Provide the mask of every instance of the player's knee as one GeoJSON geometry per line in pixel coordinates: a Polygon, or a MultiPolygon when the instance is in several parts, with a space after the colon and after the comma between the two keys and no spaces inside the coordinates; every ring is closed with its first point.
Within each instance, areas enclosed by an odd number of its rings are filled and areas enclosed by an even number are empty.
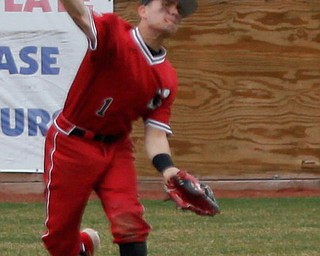
{"type": "Polygon", "coordinates": [[[129,243],[119,244],[120,256],[147,256],[147,247],[146,242],[131,242],[133,243],[129,243]]]}

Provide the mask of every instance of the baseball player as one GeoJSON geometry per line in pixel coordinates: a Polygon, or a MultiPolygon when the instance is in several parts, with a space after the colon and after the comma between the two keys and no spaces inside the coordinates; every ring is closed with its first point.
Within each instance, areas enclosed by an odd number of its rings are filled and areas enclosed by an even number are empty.
{"type": "Polygon", "coordinates": [[[42,238],[49,255],[60,256],[94,255],[100,242],[98,233],[91,229],[80,230],[82,216],[91,192],[95,191],[101,201],[106,216],[109,220],[114,243],[118,244],[120,256],[147,256],[146,240],[151,228],[143,217],[144,209],[137,197],[137,179],[134,164],[133,147],[130,137],[133,121],[142,118],[145,126],[144,136],[146,152],[155,167],[164,176],[164,183],[179,171],[174,165],[170,155],[170,148],[167,138],[172,132],[169,124],[170,114],[177,91],[177,73],[166,57],[166,50],[163,46],[164,40],[175,34],[182,19],[192,14],[197,8],[196,0],[140,0],[137,10],[140,19],[137,26],[131,25],[115,14],[98,14],[85,7],[82,0],[61,0],[69,15],[88,38],[88,49],[80,66],[69,91],[62,111],[54,121],[47,134],[45,144],[44,174],[46,205],[46,231],[42,238]]]}

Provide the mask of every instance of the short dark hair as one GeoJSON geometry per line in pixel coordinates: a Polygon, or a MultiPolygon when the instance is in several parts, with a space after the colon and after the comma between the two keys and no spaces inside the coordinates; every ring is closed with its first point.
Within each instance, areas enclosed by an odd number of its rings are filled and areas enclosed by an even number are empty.
{"type": "Polygon", "coordinates": [[[140,1],[142,5],[146,5],[153,0],[140,0],[140,1]]]}
{"type": "MultiPolygon", "coordinates": [[[[195,12],[198,6],[197,1],[198,0],[179,0],[180,9],[180,13],[183,18],[188,16],[195,12]]],[[[139,0],[142,5],[146,5],[150,3],[150,2],[154,0],[139,0]]]]}

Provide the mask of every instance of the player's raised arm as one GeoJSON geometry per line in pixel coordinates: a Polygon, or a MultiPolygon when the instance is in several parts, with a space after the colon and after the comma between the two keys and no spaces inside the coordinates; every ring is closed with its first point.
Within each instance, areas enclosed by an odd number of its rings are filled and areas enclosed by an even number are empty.
{"type": "Polygon", "coordinates": [[[92,42],[96,41],[95,40],[95,35],[92,29],[92,21],[91,14],[89,10],[84,4],[83,0],[60,0],[63,5],[70,16],[74,21],[86,35],[88,39],[92,42]]]}

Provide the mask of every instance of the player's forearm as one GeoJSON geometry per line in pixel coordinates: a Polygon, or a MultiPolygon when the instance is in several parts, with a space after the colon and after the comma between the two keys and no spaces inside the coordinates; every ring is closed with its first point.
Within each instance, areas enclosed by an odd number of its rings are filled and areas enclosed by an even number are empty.
{"type": "Polygon", "coordinates": [[[171,158],[171,152],[168,140],[165,132],[151,127],[146,127],[145,132],[145,146],[147,154],[149,158],[152,162],[156,169],[161,172],[164,177],[165,183],[174,175],[180,170],[175,167],[172,159],[171,158]]]}
{"type": "Polygon", "coordinates": [[[148,156],[151,161],[156,155],[164,153],[170,155],[171,155],[171,152],[168,140],[165,132],[155,128],[146,126],[148,127],[145,127],[145,148],[148,156]]]}

